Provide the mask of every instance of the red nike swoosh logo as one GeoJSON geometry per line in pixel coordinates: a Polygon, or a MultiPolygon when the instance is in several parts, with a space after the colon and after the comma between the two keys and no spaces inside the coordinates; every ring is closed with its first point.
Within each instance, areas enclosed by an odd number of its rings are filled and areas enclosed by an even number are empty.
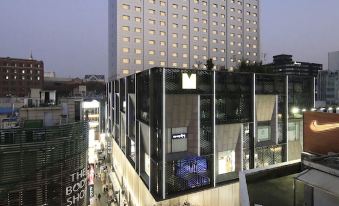
{"type": "Polygon", "coordinates": [[[339,123],[322,124],[319,125],[317,121],[315,120],[313,120],[310,124],[310,129],[314,132],[321,132],[337,129],[339,128],[339,123]]]}

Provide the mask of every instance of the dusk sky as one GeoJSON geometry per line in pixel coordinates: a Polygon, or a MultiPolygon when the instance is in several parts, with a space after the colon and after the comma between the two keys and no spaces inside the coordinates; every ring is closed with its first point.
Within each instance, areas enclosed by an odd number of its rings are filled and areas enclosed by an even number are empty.
{"type": "MultiPolygon", "coordinates": [[[[45,71],[55,71],[58,76],[82,77],[86,74],[107,74],[107,48],[108,44],[107,23],[107,0],[0,0],[0,57],[28,58],[32,49],[34,58],[45,61],[45,71]]],[[[266,54],[266,62],[270,62],[273,55],[284,53],[294,55],[295,60],[325,64],[323,68],[327,69],[327,56],[329,51],[339,51],[339,0],[261,0],[261,52],[266,54]]]]}

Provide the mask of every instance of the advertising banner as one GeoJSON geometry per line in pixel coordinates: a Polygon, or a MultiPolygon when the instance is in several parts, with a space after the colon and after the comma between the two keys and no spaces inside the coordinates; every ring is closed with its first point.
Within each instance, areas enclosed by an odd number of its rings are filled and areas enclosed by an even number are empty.
{"type": "Polygon", "coordinates": [[[330,113],[314,112],[304,112],[304,152],[307,152],[315,154],[321,154],[325,155],[331,152],[335,153],[339,153],[339,114],[330,113]]]}

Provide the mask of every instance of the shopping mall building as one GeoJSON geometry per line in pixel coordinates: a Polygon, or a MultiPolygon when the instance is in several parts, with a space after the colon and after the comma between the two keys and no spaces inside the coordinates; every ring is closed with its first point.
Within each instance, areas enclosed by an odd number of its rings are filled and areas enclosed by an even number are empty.
{"type": "Polygon", "coordinates": [[[195,70],[164,68],[154,68],[107,83],[107,135],[112,138],[112,162],[115,172],[127,198],[132,205],[171,205],[184,203],[194,205],[239,205],[239,194],[238,171],[260,168],[292,160],[299,159],[302,148],[302,112],[311,110],[314,106],[314,78],[263,74],[257,73],[241,73],[221,71],[195,70]]]}

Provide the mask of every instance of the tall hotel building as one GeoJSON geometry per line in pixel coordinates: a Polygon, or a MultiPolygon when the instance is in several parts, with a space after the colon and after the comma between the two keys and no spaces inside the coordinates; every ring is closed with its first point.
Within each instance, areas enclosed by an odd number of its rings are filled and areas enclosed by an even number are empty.
{"type": "Polygon", "coordinates": [[[222,69],[232,70],[243,60],[253,63],[260,60],[259,0],[182,0],[178,1],[160,0],[110,0],[109,7],[109,79],[114,79],[154,67],[189,68],[204,68],[207,59],[212,58],[216,69],[222,69]]]}

